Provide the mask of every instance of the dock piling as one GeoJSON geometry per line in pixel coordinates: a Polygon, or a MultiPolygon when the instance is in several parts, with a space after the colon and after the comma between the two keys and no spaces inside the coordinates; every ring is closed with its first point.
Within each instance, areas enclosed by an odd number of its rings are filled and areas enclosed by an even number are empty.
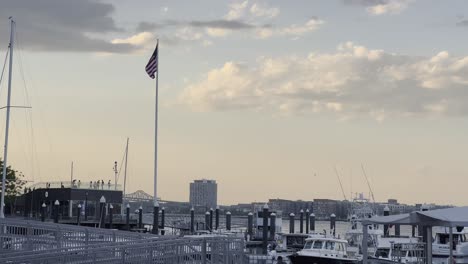
{"type": "Polygon", "coordinates": [[[310,216],[309,209],[306,209],[306,215],[305,213],[306,219],[305,218],[306,228],[306,234],[310,233],[309,232],[309,224],[310,216]]]}
{"type": "Polygon", "coordinates": [[[315,215],[316,214],[312,213],[310,215],[310,229],[311,231],[315,231],[315,215]]]}
{"type": "Polygon", "coordinates": [[[228,211],[226,214],[226,228],[229,232],[231,229],[231,212],[228,211]]]}
{"type": "Polygon", "coordinates": [[[304,227],[303,223],[304,219],[304,212],[302,208],[300,211],[300,233],[302,234],[304,230],[303,227],[304,227]]]}
{"type": "Polygon", "coordinates": [[[213,228],[213,216],[214,216],[213,212],[214,212],[213,208],[210,208],[209,214],[210,218],[210,223],[209,227],[210,225],[210,229],[212,232],[213,228]]]}
{"type": "MultiPolygon", "coordinates": [[[[390,210],[388,206],[385,206],[385,207],[383,211],[383,215],[385,216],[389,216],[390,214],[390,210]]],[[[389,234],[389,225],[384,225],[384,236],[388,236],[389,234]]]]}
{"type": "Polygon", "coordinates": [[[130,206],[131,205],[127,204],[126,209],[126,230],[129,231],[130,229],[129,223],[130,221],[130,206]]]}
{"type": "MultiPolygon", "coordinates": [[[[141,229],[143,228],[142,215],[143,209],[141,205],[138,210],[138,228],[141,229]]],[[[153,231],[155,229],[154,225],[153,227],[153,231]]]]}
{"type": "Polygon", "coordinates": [[[252,240],[253,238],[253,216],[252,212],[249,212],[248,217],[248,225],[247,230],[248,236],[248,240],[252,240]]]}
{"type": "Polygon", "coordinates": [[[275,240],[276,228],[276,215],[275,213],[271,213],[270,216],[270,240],[275,240]]]}
{"type": "Polygon", "coordinates": [[[209,224],[210,218],[210,213],[207,211],[205,214],[205,230],[209,230],[212,231],[208,228],[210,227],[210,222],[209,224]]]}
{"type": "Polygon", "coordinates": [[[79,227],[80,223],[81,209],[81,204],[79,203],[77,207],[77,224],[79,227]]]}
{"type": "Polygon", "coordinates": [[[218,230],[219,226],[219,216],[220,210],[219,206],[217,206],[215,212],[215,229],[218,230]]]}
{"type": "Polygon", "coordinates": [[[59,207],[60,203],[57,199],[54,204],[54,223],[58,223],[59,217],[59,207]]]}
{"type": "Polygon", "coordinates": [[[161,235],[164,235],[165,233],[165,209],[166,208],[162,207],[161,212],[161,235]]]}
{"type": "Polygon", "coordinates": [[[191,234],[193,234],[195,230],[194,229],[195,225],[194,227],[194,220],[195,218],[194,213],[194,209],[193,206],[190,210],[190,230],[191,234]]]}
{"type": "Polygon", "coordinates": [[[153,223],[152,234],[158,235],[159,233],[159,204],[157,200],[158,199],[155,199],[153,207],[153,223]]]}
{"type": "Polygon", "coordinates": [[[100,199],[99,212],[99,227],[101,228],[105,228],[105,208],[106,200],[104,196],[103,195],[100,199]]]}
{"type": "Polygon", "coordinates": [[[263,242],[262,247],[262,251],[265,256],[267,254],[268,236],[268,211],[269,209],[267,204],[265,204],[262,211],[263,215],[263,224],[262,228],[263,234],[262,240],[263,242]]]}
{"type": "Polygon", "coordinates": [[[289,218],[289,233],[295,233],[294,226],[294,222],[295,218],[294,220],[295,216],[294,213],[290,213],[289,218]]]}
{"type": "Polygon", "coordinates": [[[45,220],[46,208],[46,204],[44,203],[42,203],[41,212],[42,210],[41,215],[41,221],[44,222],[45,220]]]}
{"type": "Polygon", "coordinates": [[[334,235],[337,233],[335,232],[336,226],[336,216],[335,214],[331,214],[330,219],[330,231],[332,231],[332,234],[334,235]]]}
{"type": "Polygon", "coordinates": [[[109,229],[112,229],[113,227],[113,206],[111,203],[109,206],[109,229]]]}

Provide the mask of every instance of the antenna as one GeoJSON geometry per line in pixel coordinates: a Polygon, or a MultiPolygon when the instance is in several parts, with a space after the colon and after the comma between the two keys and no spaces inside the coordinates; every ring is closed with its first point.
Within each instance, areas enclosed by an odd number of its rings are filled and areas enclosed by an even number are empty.
{"type": "Polygon", "coordinates": [[[375,203],[375,199],[374,194],[372,190],[371,186],[366,173],[364,167],[362,163],[361,165],[361,169],[362,167],[363,174],[366,180],[369,190],[369,191],[371,195],[371,197],[374,203],[375,203]]]}
{"type": "Polygon", "coordinates": [[[338,179],[341,189],[342,193],[344,197],[344,200],[347,200],[346,194],[345,194],[341,180],[338,172],[336,168],[336,166],[334,166],[334,170],[338,179]]]}

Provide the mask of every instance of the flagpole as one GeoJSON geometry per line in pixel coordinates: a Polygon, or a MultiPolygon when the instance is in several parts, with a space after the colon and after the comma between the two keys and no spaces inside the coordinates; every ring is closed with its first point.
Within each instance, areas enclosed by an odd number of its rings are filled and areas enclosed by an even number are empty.
{"type": "Polygon", "coordinates": [[[158,222],[159,214],[159,205],[157,199],[157,165],[158,149],[157,145],[158,141],[158,94],[159,60],[159,39],[157,39],[157,49],[156,63],[157,67],[156,76],[156,80],[155,103],[155,138],[154,161],[154,194],[153,201],[154,205],[153,218],[153,228],[152,233],[154,234],[158,234],[158,228],[159,220],[158,222]]]}

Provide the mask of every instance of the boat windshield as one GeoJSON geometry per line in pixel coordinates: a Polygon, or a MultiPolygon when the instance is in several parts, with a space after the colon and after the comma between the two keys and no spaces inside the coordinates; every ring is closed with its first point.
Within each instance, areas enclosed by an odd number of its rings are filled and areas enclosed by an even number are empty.
{"type": "Polygon", "coordinates": [[[307,241],[305,245],[304,244],[304,249],[311,249],[313,244],[313,241],[307,241]]]}
{"type": "Polygon", "coordinates": [[[313,247],[315,249],[322,249],[323,245],[323,241],[318,240],[314,242],[313,247]]]}
{"type": "Polygon", "coordinates": [[[380,258],[389,258],[389,255],[390,249],[386,248],[380,248],[378,249],[377,249],[375,253],[375,257],[380,258]]]}
{"type": "MultiPolygon", "coordinates": [[[[455,243],[466,242],[467,240],[465,234],[453,234],[453,240],[455,243]]],[[[438,236],[438,240],[437,242],[441,244],[448,244],[449,242],[449,234],[439,234],[438,236]]]]}
{"type": "Polygon", "coordinates": [[[325,244],[325,249],[330,250],[334,250],[335,248],[335,242],[331,241],[326,241],[325,244]]]}

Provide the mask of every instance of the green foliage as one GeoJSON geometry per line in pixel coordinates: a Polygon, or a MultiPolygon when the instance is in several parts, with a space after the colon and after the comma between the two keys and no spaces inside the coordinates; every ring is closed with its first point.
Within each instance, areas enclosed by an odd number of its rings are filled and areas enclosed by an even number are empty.
{"type": "MultiPolygon", "coordinates": [[[[27,181],[25,181],[21,179],[25,177],[24,176],[21,172],[11,169],[11,166],[7,166],[6,175],[6,186],[5,199],[5,203],[13,203],[16,201],[16,197],[20,195],[26,182],[27,181]]],[[[0,160],[0,192],[1,194],[2,186],[2,182],[1,180],[3,176],[3,170],[4,164],[3,160],[0,160]]]]}

